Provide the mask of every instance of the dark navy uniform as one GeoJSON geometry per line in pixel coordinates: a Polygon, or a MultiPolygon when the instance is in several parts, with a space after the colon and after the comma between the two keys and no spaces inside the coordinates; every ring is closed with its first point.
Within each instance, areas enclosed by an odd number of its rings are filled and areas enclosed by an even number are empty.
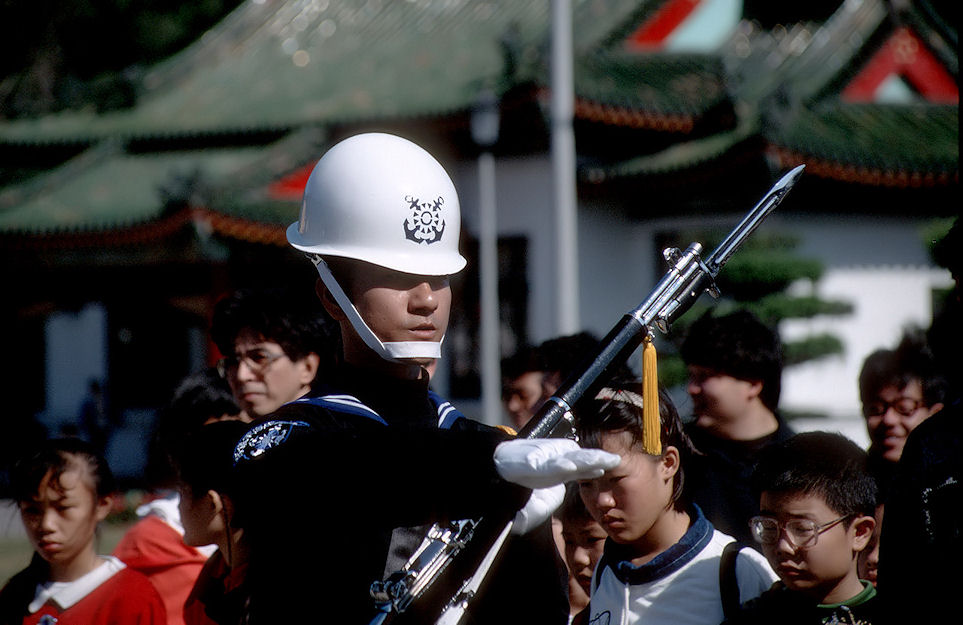
{"type": "MultiPolygon", "coordinates": [[[[428,389],[427,381],[402,380],[343,365],[307,398],[285,405],[269,419],[289,424],[267,433],[269,439],[249,446],[248,454],[237,462],[241,490],[237,513],[251,547],[250,579],[252,620],[256,623],[293,622],[319,622],[366,623],[375,612],[367,589],[373,581],[400,567],[420,540],[421,530],[406,532],[398,528],[483,516],[489,512],[521,509],[532,491],[504,481],[497,475],[492,460],[493,449],[508,436],[500,430],[467,419],[428,389]]],[[[471,611],[474,623],[565,623],[567,619],[566,574],[547,522],[524,536],[514,537],[491,573],[471,611]]]]}

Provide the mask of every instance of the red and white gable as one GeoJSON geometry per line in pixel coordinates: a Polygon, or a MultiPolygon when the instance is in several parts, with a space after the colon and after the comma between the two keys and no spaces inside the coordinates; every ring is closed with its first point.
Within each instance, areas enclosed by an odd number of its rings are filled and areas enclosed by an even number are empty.
{"type": "Polygon", "coordinates": [[[630,50],[643,51],[693,52],[713,52],[728,40],[742,17],[743,9],[743,0],[667,0],[642,23],[627,39],[626,45],[630,50]]]}
{"type": "Polygon", "coordinates": [[[920,101],[942,104],[955,104],[959,102],[958,87],[954,78],[911,28],[904,26],[895,29],[885,42],[870,58],[843,90],[841,96],[845,102],[908,103],[920,101]]]}

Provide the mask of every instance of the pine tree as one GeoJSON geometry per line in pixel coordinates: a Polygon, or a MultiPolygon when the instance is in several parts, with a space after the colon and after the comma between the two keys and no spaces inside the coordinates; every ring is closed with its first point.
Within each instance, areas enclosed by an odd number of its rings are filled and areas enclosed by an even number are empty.
{"type": "MultiPolygon", "coordinates": [[[[742,309],[751,311],[770,327],[777,328],[784,319],[806,319],[824,315],[837,316],[851,314],[854,306],[844,301],[823,299],[815,295],[816,286],[825,271],[822,261],[798,255],[799,238],[789,235],[755,233],[736,253],[722,269],[716,281],[722,295],[717,301],[705,295],[684,315],[673,324],[669,334],[660,340],[659,378],[662,386],[671,387],[684,383],[686,378],[685,366],[676,350],[690,324],[711,307],[715,316],[742,309]]],[[[842,352],[844,348],[842,341],[832,333],[819,333],[783,343],[784,366],[789,367],[842,352]]],[[[681,232],[678,241],[702,241],[708,255],[720,238],[718,233],[681,232]]]]}

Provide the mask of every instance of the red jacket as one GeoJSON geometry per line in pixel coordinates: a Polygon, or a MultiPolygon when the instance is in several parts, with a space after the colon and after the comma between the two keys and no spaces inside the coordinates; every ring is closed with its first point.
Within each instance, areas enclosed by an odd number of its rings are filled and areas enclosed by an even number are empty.
{"type": "Polygon", "coordinates": [[[185,544],[180,534],[163,520],[154,516],[147,516],[129,529],[112,553],[131,568],[145,575],[155,587],[165,605],[168,625],[184,625],[184,604],[207,558],[197,550],[185,544]]]}

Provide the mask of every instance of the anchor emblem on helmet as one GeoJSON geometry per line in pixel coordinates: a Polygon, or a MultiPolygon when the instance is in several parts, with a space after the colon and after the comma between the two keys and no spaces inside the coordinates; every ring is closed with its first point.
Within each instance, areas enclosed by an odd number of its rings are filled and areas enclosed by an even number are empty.
{"type": "Polygon", "coordinates": [[[430,244],[440,240],[445,229],[446,224],[441,214],[441,208],[445,200],[440,196],[433,202],[423,202],[412,196],[406,196],[405,201],[409,203],[410,213],[404,223],[405,237],[416,243],[430,244]]]}

